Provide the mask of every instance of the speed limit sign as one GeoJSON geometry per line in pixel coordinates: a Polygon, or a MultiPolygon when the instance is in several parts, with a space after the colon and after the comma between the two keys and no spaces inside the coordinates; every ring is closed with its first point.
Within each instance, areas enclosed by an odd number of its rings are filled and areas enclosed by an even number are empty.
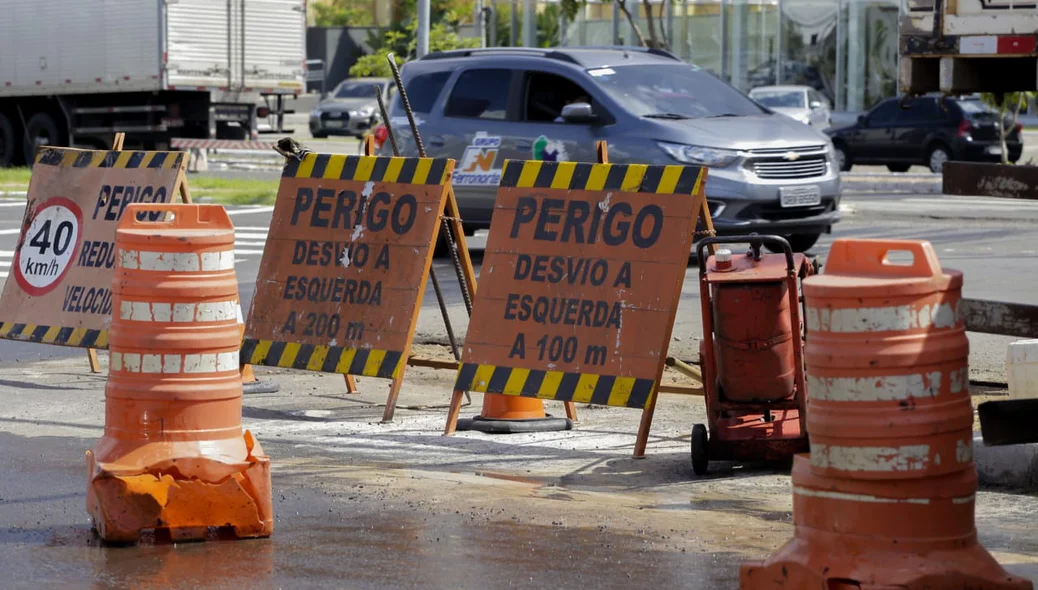
{"type": "Polygon", "coordinates": [[[23,240],[16,252],[13,267],[15,278],[25,292],[34,296],[46,294],[55,288],[68,272],[79,249],[82,224],[82,211],[73,201],[62,197],[55,197],[41,203],[23,236],[23,240]]]}

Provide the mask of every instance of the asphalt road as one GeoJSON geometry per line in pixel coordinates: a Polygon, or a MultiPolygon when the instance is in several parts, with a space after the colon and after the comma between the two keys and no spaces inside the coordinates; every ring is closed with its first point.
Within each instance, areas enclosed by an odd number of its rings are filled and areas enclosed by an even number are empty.
{"type": "MultiPolygon", "coordinates": [[[[924,196],[851,195],[843,199],[844,220],[811,251],[824,258],[834,237],[864,238],[925,239],[933,243],[944,265],[964,272],[966,277],[965,296],[1031,304],[1038,289],[1038,276],[1026,269],[1033,269],[1038,255],[1033,228],[1038,219],[1038,202],[997,199],[924,196]]],[[[268,206],[228,207],[237,228],[236,259],[239,287],[244,310],[250,305],[273,208],[268,206]]],[[[702,329],[695,266],[688,267],[670,354],[684,358],[695,358],[702,329]]],[[[7,280],[23,212],[21,201],[0,201],[0,284],[7,280]]],[[[973,335],[972,368],[997,380],[1003,370],[1006,338],[973,335]]],[[[464,336],[468,322],[450,260],[438,259],[433,263],[444,291],[455,333],[464,336]]],[[[447,344],[447,337],[432,288],[427,288],[416,334],[416,342],[447,344]]],[[[0,340],[0,361],[23,361],[83,354],[80,350],[12,342],[0,340]]],[[[485,231],[468,240],[477,268],[486,239],[485,231]]]]}

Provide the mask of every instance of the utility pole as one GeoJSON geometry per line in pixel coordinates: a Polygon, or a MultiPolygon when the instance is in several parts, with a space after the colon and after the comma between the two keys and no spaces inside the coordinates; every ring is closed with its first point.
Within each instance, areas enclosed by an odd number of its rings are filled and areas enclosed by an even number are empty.
{"type": "Polygon", "coordinates": [[[523,0],[523,47],[537,47],[536,22],[536,9],[534,0],[523,0]]]}
{"type": "Polygon", "coordinates": [[[417,0],[418,18],[416,57],[420,59],[429,52],[429,37],[430,15],[430,0],[417,0]]]}
{"type": "Polygon", "coordinates": [[[517,47],[519,43],[519,5],[518,0],[511,0],[510,21],[510,38],[509,47],[517,47]]]}

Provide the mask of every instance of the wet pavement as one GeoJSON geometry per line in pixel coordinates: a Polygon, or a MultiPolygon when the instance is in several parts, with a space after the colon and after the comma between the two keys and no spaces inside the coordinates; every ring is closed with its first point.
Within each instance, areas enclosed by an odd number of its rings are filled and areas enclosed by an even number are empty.
{"type": "MultiPolygon", "coordinates": [[[[84,510],[85,471],[81,453],[95,442],[91,439],[48,437],[28,439],[0,433],[0,472],[6,474],[0,503],[0,570],[5,588],[408,588],[507,587],[608,587],[634,584],[670,588],[724,588],[736,583],[741,555],[718,548],[703,552],[653,549],[642,536],[610,531],[607,524],[594,529],[548,524],[525,524],[512,519],[498,520],[506,509],[427,510],[420,500],[404,501],[400,507],[385,507],[386,493],[363,492],[365,484],[352,483],[342,495],[325,478],[337,479],[335,467],[308,469],[274,476],[276,526],[273,538],[258,540],[222,540],[171,545],[146,542],[134,547],[104,547],[97,541],[84,510]]],[[[286,451],[274,444],[269,450],[286,451]]]]}

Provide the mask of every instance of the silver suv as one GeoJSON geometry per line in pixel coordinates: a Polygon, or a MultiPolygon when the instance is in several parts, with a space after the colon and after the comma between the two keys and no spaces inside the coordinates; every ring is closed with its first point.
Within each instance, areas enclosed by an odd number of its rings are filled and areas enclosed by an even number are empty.
{"type": "MultiPolygon", "coordinates": [[[[759,232],[786,236],[796,251],[806,251],[839,220],[840,180],[831,140],[819,131],[763,107],[718,78],[663,51],[624,47],[529,49],[512,48],[472,49],[433,53],[403,66],[402,76],[428,155],[457,159],[453,182],[467,233],[489,226],[501,172],[505,159],[594,162],[596,140],[608,140],[610,160],[615,163],[671,164],[676,162],[709,166],[706,192],[716,230],[721,234],[759,232]]],[[[389,119],[405,156],[416,154],[399,96],[394,98],[389,119]]],[[[383,143],[379,153],[389,155],[389,142],[383,143]]]]}

